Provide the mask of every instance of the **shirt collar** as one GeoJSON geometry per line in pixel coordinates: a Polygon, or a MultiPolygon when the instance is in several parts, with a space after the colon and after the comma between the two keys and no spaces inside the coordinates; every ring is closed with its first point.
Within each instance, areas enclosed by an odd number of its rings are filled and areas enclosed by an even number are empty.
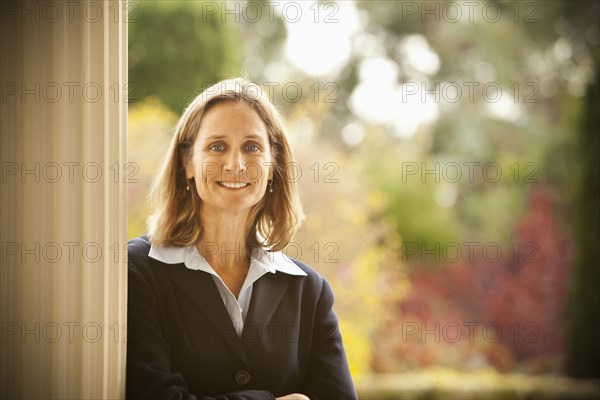
{"type": "MultiPolygon", "coordinates": [[[[149,257],[167,264],[175,264],[184,263],[188,269],[199,270],[215,275],[215,271],[206,260],[198,251],[195,245],[181,247],[169,246],[151,245],[149,257]]],[[[253,251],[251,258],[251,267],[255,266],[266,271],[271,273],[282,272],[290,275],[303,276],[308,276],[305,272],[294,263],[291,259],[281,252],[270,252],[261,247],[253,251]]]]}

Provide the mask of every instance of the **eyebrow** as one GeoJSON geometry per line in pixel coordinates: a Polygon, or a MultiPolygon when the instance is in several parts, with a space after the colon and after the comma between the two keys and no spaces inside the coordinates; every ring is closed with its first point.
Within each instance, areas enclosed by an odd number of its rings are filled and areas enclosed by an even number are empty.
{"type": "MultiPolygon", "coordinates": [[[[205,141],[212,140],[224,139],[228,137],[225,135],[210,135],[204,138],[205,141]]],[[[243,137],[246,139],[251,139],[264,141],[265,140],[262,136],[255,134],[249,134],[243,137]]]]}

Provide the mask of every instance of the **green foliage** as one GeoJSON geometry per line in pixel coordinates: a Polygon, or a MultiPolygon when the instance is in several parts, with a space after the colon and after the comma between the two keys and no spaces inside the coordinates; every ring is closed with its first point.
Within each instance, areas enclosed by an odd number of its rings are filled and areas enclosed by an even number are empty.
{"type": "Polygon", "coordinates": [[[240,36],[231,24],[221,23],[221,17],[218,13],[207,15],[201,1],[139,1],[136,22],[129,23],[129,62],[130,102],[135,102],[151,95],[159,96],[171,110],[180,113],[184,107],[195,95],[217,81],[240,73],[240,36]]]}
{"type": "Polygon", "coordinates": [[[429,249],[435,249],[436,244],[449,242],[457,240],[459,236],[459,225],[453,209],[439,206],[435,201],[436,191],[442,187],[441,177],[438,173],[437,183],[435,173],[423,176],[423,171],[427,168],[433,171],[437,161],[429,157],[425,158],[408,156],[408,150],[383,133],[373,130],[360,151],[356,154],[356,158],[362,160],[364,171],[370,183],[382,193],[385,199],[385,209],[384,214],[391,220],[403,242],[411,242],[429,249]],[[419,170],[414,175],[408,173],[413,166],[419,170]]]}

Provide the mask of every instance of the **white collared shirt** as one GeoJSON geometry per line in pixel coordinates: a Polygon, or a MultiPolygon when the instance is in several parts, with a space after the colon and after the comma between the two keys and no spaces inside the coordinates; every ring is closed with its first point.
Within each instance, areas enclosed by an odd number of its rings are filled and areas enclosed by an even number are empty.
{"type": "Polygon", "coordinates": [[[239,337],[241,337],[245,319],[247,315],[252,293],[253,284],[266,273],[273,273],[280,272],[292,275],[303,276],[308,275],[290,259],[281,252],[268,252],[263,248],[257,248],[253,253],[250,260],[250,267],[237,299],[212,267],[200,253],[194,245],[183,247],[157,246],[152,245],[148,256],[167,264],[173,264],[184,263],[188,269],[201,271],[211,274],[236,331],[239,337]]]}

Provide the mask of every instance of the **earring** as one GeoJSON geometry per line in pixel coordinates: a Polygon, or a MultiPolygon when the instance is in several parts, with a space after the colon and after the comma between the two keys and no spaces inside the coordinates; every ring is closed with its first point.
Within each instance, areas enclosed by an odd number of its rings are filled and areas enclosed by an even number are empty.
{"type": "Polygon", "coordinates": [[[269,192],[271,193],[273,192],[273,188],[272,186],[273,180],[271,180],[273,179],[269,180],[269,192]]]}
{"type": "Polygon", "coordinates": [[[189,183],[186,187],[186,190],[189,191],[190,190],[189,185],[189,183]]]}

